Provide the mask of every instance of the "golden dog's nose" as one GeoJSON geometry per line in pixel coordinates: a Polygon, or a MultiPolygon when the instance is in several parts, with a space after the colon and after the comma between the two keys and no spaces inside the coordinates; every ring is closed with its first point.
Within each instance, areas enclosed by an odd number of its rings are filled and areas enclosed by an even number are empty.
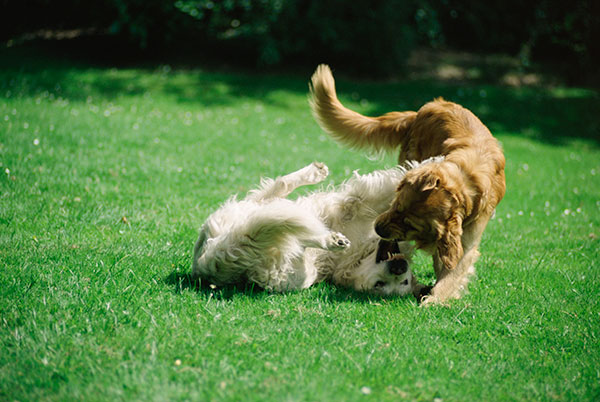
{"type": "Polygon", "coordinates": [[[389,238],[390,234],[390,233],[386,225],[379,222],[376,222],[375,225],[375,232],[381,237],[385,239],[389,238]]]}

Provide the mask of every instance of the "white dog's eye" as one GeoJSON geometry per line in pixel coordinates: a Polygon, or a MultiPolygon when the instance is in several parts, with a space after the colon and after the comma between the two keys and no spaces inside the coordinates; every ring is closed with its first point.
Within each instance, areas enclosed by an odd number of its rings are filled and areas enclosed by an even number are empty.
{"type": "Polygon", "coordinates": [[[383,288],[386,284],[384,281],[377,281],[374,286],[375,289],[379,289],[383,288]]]}

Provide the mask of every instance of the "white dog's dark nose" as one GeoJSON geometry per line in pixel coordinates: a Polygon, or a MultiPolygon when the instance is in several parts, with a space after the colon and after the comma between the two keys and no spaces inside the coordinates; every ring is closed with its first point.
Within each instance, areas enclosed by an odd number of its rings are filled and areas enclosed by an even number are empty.
{"type": "Polygon", "coordinates": [[[408,261],[402,258],[397,258],[388,261],[387,264],[388,271],[393,275],[402,275],[406,273],[408,268],[408,261]]]}

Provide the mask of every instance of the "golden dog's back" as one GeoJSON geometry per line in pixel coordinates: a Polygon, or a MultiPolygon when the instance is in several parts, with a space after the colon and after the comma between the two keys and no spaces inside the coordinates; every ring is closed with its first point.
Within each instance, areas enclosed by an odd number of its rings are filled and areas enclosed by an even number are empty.
{"type": "Polygon", "coordinates": [[[496,205],[503,197],[505,190],[504,176],[505,158],[498,142],[484,124],[469,110],[455,103],[439,98],[425,104],[417,111],[391,112],[378,117],[370,117],[362,115],[343,106],[337,97],[334,78],[329,67],[320,64],[311,79],[311,108],[316,119],[322,128],[338,141],[353,148],[370,149],[376,151],[395,150],[399,147],[399,163],[412,160],[421,161],[434,156],[446,156],[446,160],[457,163],[467,172],[477,172],[472,179],[476,181],[485,181],[493,178],[491,183],[482,183],[486,189],[491,187],[494,194],[492,204],[496,205]]]}

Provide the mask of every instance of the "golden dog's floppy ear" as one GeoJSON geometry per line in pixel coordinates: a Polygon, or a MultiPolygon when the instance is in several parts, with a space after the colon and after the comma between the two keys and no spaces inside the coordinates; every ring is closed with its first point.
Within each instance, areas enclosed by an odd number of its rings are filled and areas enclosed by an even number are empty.
{"type": "Polygon", "coordinates": [[[445,268],[450,270],[455,268],[458,264],[464,253],[461,237],[463,233],[462,226],[462,219],[456,212],[446,223],[441,237],[437,243],[437,249],[438,255],[445,268]]]}
{"type": "Polygon", "coordinates": [[[434,190],[440,186],[440,177],[435,173],[431,171],[427,171],[421,175],[417,180],[416,184],[419,190],[423,192],[434,190]]]}

